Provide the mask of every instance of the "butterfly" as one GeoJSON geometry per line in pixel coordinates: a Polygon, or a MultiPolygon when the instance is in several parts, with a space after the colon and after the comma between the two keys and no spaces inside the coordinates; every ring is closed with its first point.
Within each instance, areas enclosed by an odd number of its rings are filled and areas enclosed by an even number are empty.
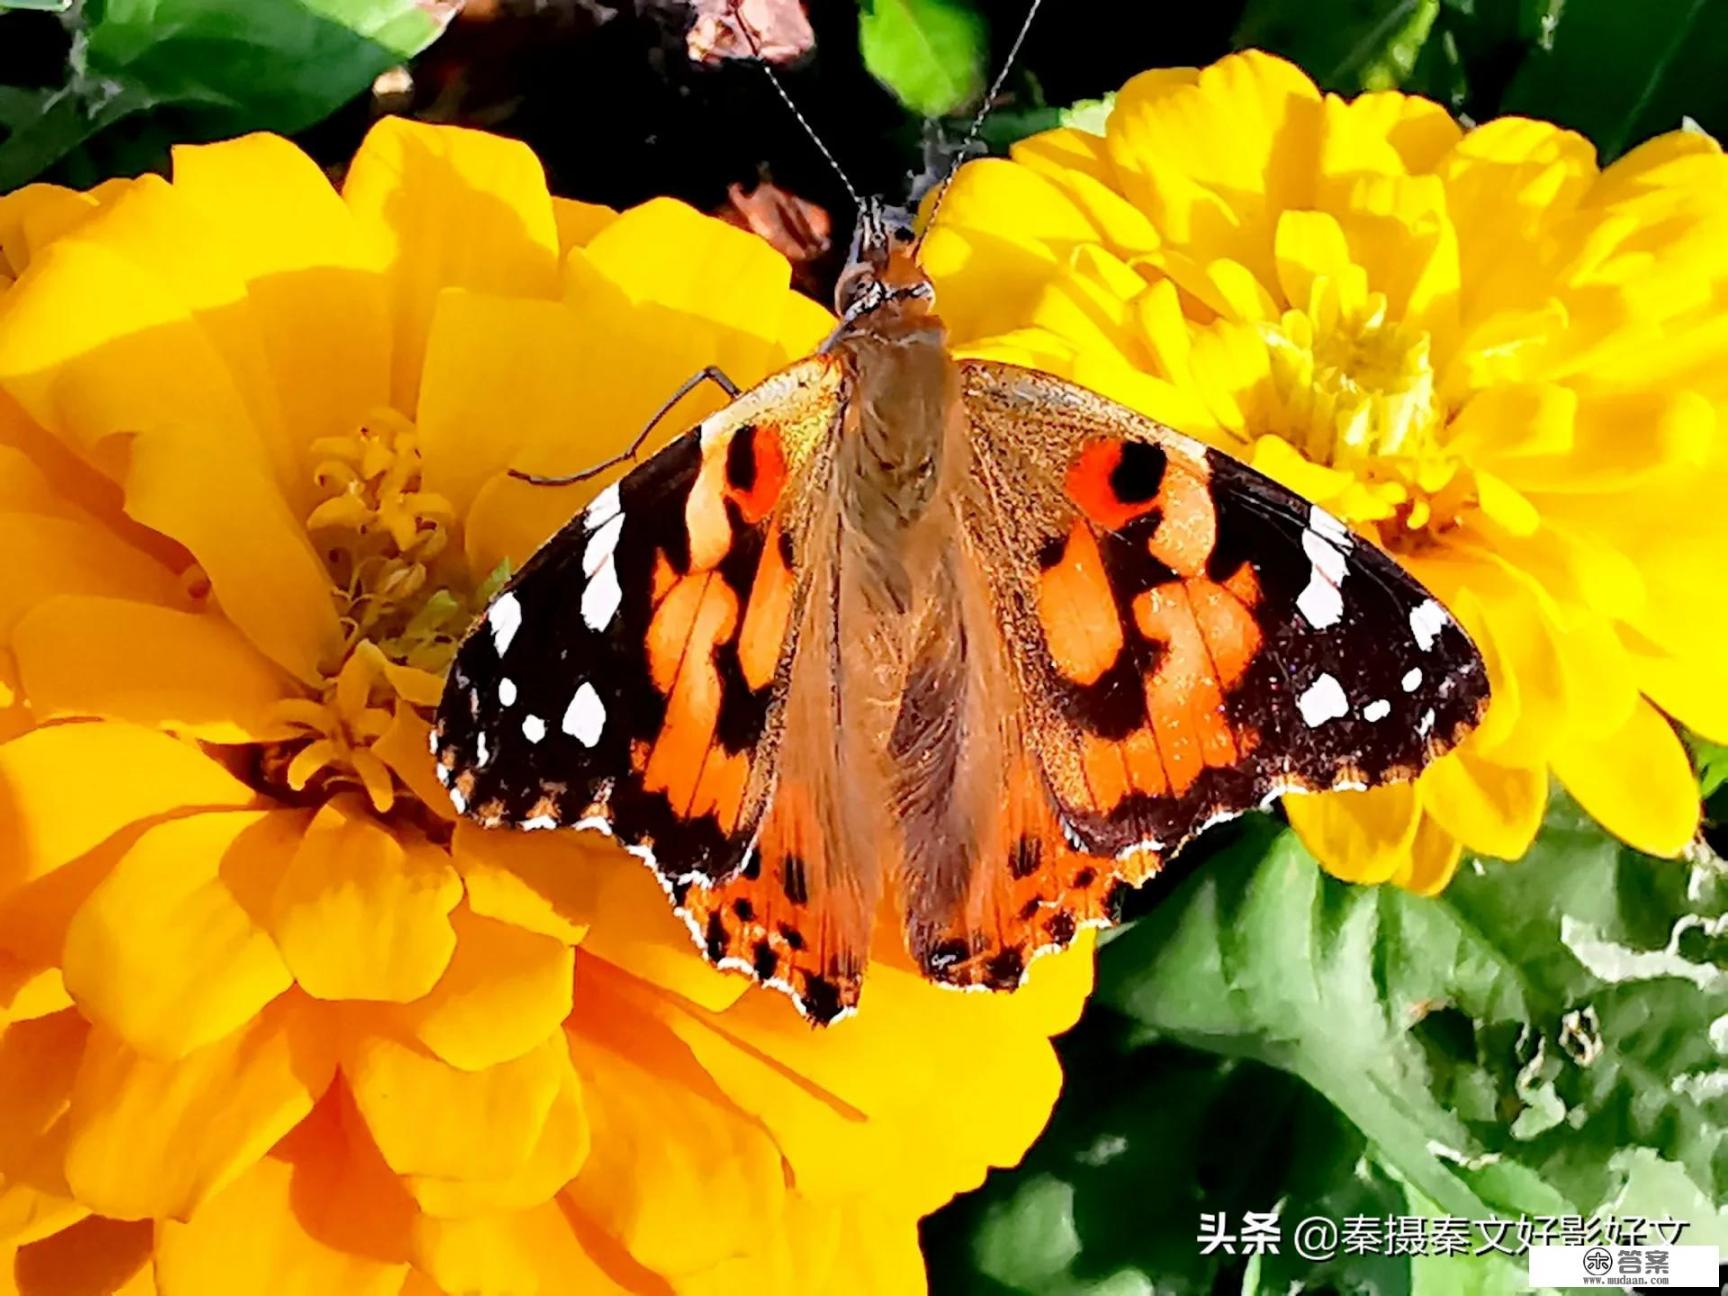
{"type": "Polygon", "coordinates": [[[1013,989],[1035,956],[1112,919],[1122,887],[1140,884],[1204,827],[1291,792],[1370,787],[1412,777],[1475,725],[1489,695],[1481,656],[1454,618],[1392,559],[1332,516],[1229,456],[1066,380],[1010,364],[952,357],[904,214],[868,203],[838,294],[839,326],[819,351],[762,381],[603,490],[508,581],[456,653],[430,744],[455,808],[489,827],[598,829],[650,864],[706,958],[785,991],[809,1019],[825,1024],[856,1008],[878,911],[898,915],[908,953],[927,978],[949,986],[1013,989]]]}

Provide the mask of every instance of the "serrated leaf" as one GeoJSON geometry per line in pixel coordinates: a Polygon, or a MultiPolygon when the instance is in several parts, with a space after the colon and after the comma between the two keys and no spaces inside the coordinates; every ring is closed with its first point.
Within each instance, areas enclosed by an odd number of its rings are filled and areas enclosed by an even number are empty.
{"type": "MultiPolygon", "coordinates": [[[[0,147],[0,191],[23,184],[94,137],[139,114],[167,108],[176,114],[177,138],[219,138],[257,129],[294,132],[312,124],[367,88],[376,76],[422,50],[442,31],[455,6],[439,9],[416,0],[261,0],[239,7],[226,0],[87,0],[74,25],[75,45],[66,83],[47,97],[34,117],[8,123],[13,129],[0,147]]],[[[159,143],[152,137],[150,153],[137,166],[159,163],[159,143]]]]}
{"type": "Polygon", "coordinates": [[[968,0],[861,0],[859,27],[860,48],[865,67],[911,111],[928,118],[956,115],[974,106],[985,90],[988,43],[986,21],[968,0]]]}

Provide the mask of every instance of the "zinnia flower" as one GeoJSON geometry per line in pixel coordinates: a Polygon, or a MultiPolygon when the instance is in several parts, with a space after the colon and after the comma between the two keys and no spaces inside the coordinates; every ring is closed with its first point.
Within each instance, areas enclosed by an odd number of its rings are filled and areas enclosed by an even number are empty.
{"type": "MultiPolygon", "coordinates": [[[[537,162],[519,144],[391,120],[371,133],[338,195],[311,161],[273,136],[177,151],[172,183],[150,176],[82,194],[40,185],[0,199],[0,903],[0,1232],[23,1290],[300,1291],[904,1291],[922,1286],[917,1218],[1020,1154],[1045,1120],[1061,1079],[1047,1038],[1074,1020],[1090,980],[1088,953],[1045,961],[1014,997],[953,996],[923,983],[887,931],[857,1019],[813,1032],[782,997],[706,967],[641,866],[587,835],[487,833],[457,822],[430,772],[426,718],[451,651],[506,561],[519,562],[592,492],[528,487],[505,470],[571,471],[620,447],[681,378],[711,362],[750,382],[806,351],[830,326],[828,314],[787,290],[787,265],[759,240],[664,200],[621,214],[549,198],[537,162]]],[[[713,407],[693,398],[674,426],[713,407]]]]}
{"type": "Polygon", "coordinates": [[[1338,514],[1405,562],[1461,618],[1487,659],[1494,701],[1479,731],[1413,785],[1286,800],[1291,822],[1340,877],[1438,890],[1465,849],[1505,858],[1521,855],[1538,829],[1552,774],[1605,826],[1641,850],[1672,855],[1691,840],[1698,822],[1697,786],[1668,716],[1718,741],[1728,736],[1728,604],[1717,593],[1728,484],[1728,163],[1713,140],[1694,132],[1661,136],[1600,171],[1587,140],[1543,122],[1507,118],[1466,131],[1435,103],[1394,93],[1324,96],[1290,63],[1248,52],[1201,70],[1148,71],[1121,89],[1102,136],[1061,128],[961,172],[926,246],[942,313],[965,348],[1064,374],[1239,456],[1338,514]]]}

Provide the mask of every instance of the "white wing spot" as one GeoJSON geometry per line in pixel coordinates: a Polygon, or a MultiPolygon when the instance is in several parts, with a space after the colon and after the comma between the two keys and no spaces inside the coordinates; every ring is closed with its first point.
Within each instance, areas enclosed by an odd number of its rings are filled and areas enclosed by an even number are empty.
{"type": "Polygon", "coordinates": [[[501,658],[510,645],[521,624],[522,614],[520,603],[513,593],[505,593],[495,600],[487,612],[487,618],[496,652],[501,658]]]}
{"type": "Polygon", "coordinates": [[[624,522],[623,514],[616,514],[590,535],[584,550],[583,569],[585,575],[592,578],[603,565],[611,562],[624,522]]]}
{"type": "Polygon", "coordinates": [[[1348,714],[1349,707],[1341,685],[1332,675],[1323,673],[1298,697],[1298,707],[1305,724],[1312,728],[1334,718],[1342,717],[1348,714]]]}
{"type": "Polygon", "coordinates": [[[553,829],[558,826],[557,822],[553,817],[546,815],[540,815],[522,821],[519,825],[520,829],[527,831],[547,829],[553,829]]]}
{"type": "Polygon", "coordinates": [[[483,767],[489,762],[491,754],[489,750],[485,733],[483,731],[476,734],[477,765],[483,767]]]}
{"type": "Polygon", "coordinates": [[[1435,721],[1435,713],[1433,709],[1427,709],[1418,723],[1418,732],[1420,736],[1426,736],[1432,728],[1435,721]]]}
{"type": "Polygon", "coordinates": [[[621,505],[619,484],[614,482],[596,495],[585,510],[584,517],[590,529],[597,529],[614,516],[621,514],[621,505]]]}
{"type": "Polygon", "coordinates": [[[512,678],[505,677],[500,680],[498,688],[498,697],[501,707],[508,708],[514,704],[518,696],[517,687],[512,678]]]}
{"type": "Polygon", "coordinates": [[[1410,627],[1419,647],[1422,651],[1430,651],[1440,632],[1449,622],[1448,613],[1432,598],[1423,601],[1410,613],[1410,627]]]}
{"type": "Polygon", "coordinates": [[[1341,586],[1347,572],[1347,561],[1343,552],[1332,542],[1339,527],[1335,519],[1315,508],[1310,513],[1315,520],[1326,519],[1332,529],[1325,532],[1313,526],[1304,530],[1302,538],[1303,549],[1311,564],[1310,580],[1297,599],[1297,608],[1310,625],[1317,629],[1327,629],[1341,620],[1343,609],[1341,586]]]}
{"type": "Polygon", "coordinates": [[[466,798],[461,791],[453,787],[449,791],[450,800],[458,814],[466,813],[467,805],[466,798]]]}
{"type": "Polygon", "coordinates": [[[1422,682],[1423,674],[1420,668],[1413,667],[1401,678],[1401,686],[1405,692],[1414,692],[1422,682]]]}
{"type": "Polygon", "coordinates": [[[603,702],[591,683],[585,681],[576,691],[563,717],[561,725],[562,731],[575,738],[586,747],[594,747],[603,732],[606,716],[603,702]]]}
{"type": "Polygon", "coordinates": [[[440,763],[435,766],[435,772],[438,779],[441,784],[448,786],[452,776],[451,770],[440,763]]]}
{"type": "Polygon", "coordinates": [[[1364,706],[1362,713],[1363,717],[1370,722],[1377,722],[1391,713],[1391,703],[1385,699],[1377,699],[1364,706]]]}
{"type": "Polygon", "coordinates": [[[621,602],[622,595],[614,564],[609,559],[584,589],[581,601],[581,609],[584,622],[591,630],[600,631],[609,625],[621,602]]]}
{"type": "Polygon", "coordinates": [[[428,749],[430,754],[437,755],[439,744],[439,735],[435,729],[429,729],[428,734],[428,749]]]}
{"type": "Polygon", "coordinates": [[[1348,548],[1352,542],[1352,536],[1345,524],[1329,513],[1316,505],[1311,507],[1310,512],[1309,528],[1341,547],[1348,548]]]}
{"type": "Polygon", "coordinates": [[[537,716],[530,714],[524,717],[522,724],[522,730],[525,737],[530,743],[537,744],[545,737],[546,727],[544,720],[537,716]]]}

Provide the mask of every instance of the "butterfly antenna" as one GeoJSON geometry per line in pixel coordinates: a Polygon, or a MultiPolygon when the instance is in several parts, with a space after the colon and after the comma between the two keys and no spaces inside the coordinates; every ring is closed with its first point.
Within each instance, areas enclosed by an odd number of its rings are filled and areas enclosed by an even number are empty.
{"type": "Polygon", "coordinates": [[[913,249],[914,257],[921,247],[924,237],[934,225],[937,215],[955,176],[977,140],[987,115],[1015,65],[1031,26],[1040,8],[1041,0],[1031,0],[1031,4],[1002,66],[981,103],[958,150],[941,183],[930,211],[913,249]]]}
{"type": "Polygon", "coordinates": [[[732,0],[732,12],[751,50],[757,64],[791,114],[796,119],[840,180],[855,208],[861,210],[863,205],[861,197],[836,159],[812,125],[800,110],[778,77],[764,54],[756,33],[743,14],[740,0],[732,0]]]}

